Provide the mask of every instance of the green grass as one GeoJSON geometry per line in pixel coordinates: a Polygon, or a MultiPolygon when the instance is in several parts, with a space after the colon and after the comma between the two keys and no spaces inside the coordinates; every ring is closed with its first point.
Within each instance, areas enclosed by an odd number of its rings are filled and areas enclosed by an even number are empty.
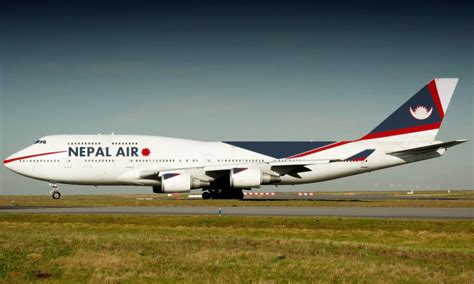
{"type": "Polygon", "coordinates": [[[450,198],[452,199],[440,200],[406,199],[407,195],[401,195],[395,192],[381,193],[358,193],[349,200],[330,201],[320,200],[316,201],[304,200],[274,200],[270,201],[246,199],[242,201],[236,200],[186,200],[182,194],[179,200],[167,199],[166,195],[82,195],[65,195],[59,200],[53,200],[49,195],[37,196],[0,196],[0,206],[286,206],[309,207],[439,207],[443,208],[448,207],[474,207],[474,191],[465,191],[450,194],[444,193],[423,193],[418,196],[425,196],[444,198],[450,198]],[[364,195],[368,194],[375,195],[396,196],[398,199],[372,200],[364,200],[364,195]],[[154,200],[137,200],[137,197],[150,197],[154,200]]]}
{"type": "Polygon", "coordinates": [[[192,216],[52,215],[30,214],[0,214],[0,282],[27,282],[39,279],[49,282],[287,282],[339,282],[440,283],[445,282],[472,283],[474,279],[474,225],[473,221],[365,219],[337,218],[192,216]]]}

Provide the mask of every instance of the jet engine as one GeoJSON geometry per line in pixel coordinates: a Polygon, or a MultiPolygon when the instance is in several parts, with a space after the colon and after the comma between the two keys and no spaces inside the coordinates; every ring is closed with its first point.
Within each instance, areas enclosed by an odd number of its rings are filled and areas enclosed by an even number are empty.
{"type": "Polygon", "coordinates": [[[256,188],[260,187],[260,185],[264,184],[268,184],[280,181],[280,177],[268,174],[263,172],[259,169],[255,168],[233,168],[230,172],[230,186],[234,188],[256,188]]]}
{"type": "Polygon", "coordinates": [[[188,174],[170,173],[166,173],[161,176],[161,187],[157,186],[153,187],[153,193],[171,193],[188,192],[192,189],[194,189],[209,186],[211,182],[195,178],[188,174]]]}

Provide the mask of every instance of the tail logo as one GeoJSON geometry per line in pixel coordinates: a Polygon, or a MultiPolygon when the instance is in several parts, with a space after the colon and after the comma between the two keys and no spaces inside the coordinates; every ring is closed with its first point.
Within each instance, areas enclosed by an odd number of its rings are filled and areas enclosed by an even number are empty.
{"type": "Polygon", "coordinates": [[[428,111],[428,108],[424,106],[418,106],[413,110],[411,106],[410,108],[410,112],[413,117],[418,120],[424,120],[430,117],[432,113],[433,109],[433,107],[431,107],[428,111]]]}

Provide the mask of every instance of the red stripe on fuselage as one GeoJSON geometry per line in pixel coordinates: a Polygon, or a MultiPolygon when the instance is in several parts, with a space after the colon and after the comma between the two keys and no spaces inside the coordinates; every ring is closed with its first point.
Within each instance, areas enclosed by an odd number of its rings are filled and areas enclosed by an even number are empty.
{"type": "Polygon", "coordinates": [[[444,112],[440,99],[436,84],[434,79],[428,84],[428,88],[434,101],[435,105],[438,110],[439,114],[442,120],[444,117],[444,112]]]}
{"type": "Polygon", "coordinates": [[[368,134],[360,139],[358,140],[365,140],[369,139],[382,138],[392,136],[400,135],[423,131],[437,129],[439,128],[441,123],[439,122],[437,123],[430,124],[418,126],[392,130],[375,133],[368,134]]]}
{"type": "Polygon", "coordinates": [[[57,151],[55,152],[50,152],[38,154],[31,155],[18,157],[10,159],[4,160],[3,163],[5,164],[16,161],[25,159],[32,158],[40,156],[51,155],[53,154],[64,153],[68,151],[57,151]]]}
{"type": "Polygon", "coordinates": [[[368,134],[356,140],[348,141],[342,141],[338,142],[322,147],[318,148],[302,153],[289,157],[289,159],[302,157],[319,152],[340,146],[350,143],[359,141],[393,136],[406,134],[436,129],[440,128],[441,122],[425,125],[400,129],[392,130],[381,132],[368,134]]]}

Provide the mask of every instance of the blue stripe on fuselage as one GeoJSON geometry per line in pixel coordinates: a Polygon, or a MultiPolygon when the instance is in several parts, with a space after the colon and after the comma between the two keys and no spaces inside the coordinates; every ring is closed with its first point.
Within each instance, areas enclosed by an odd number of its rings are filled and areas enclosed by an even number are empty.
{"type": "Polygon", "coordinates": [[[347,161],[358,161],[366,159],[376,150],[374,149],[367,149],[350,157],[344,160],[347,161]]]}
{"type": "Polygon", "coordinates": [[[288,157],[311,150],[317,148],[325,146],[334,143],[333,141],[323,141],[305,142],[293,141],[289,142],[285,141],[272,142],[260,141],[223,141],[223,143],[229,144],[234,146],[275,158],[279,159],[288,157]]]}

